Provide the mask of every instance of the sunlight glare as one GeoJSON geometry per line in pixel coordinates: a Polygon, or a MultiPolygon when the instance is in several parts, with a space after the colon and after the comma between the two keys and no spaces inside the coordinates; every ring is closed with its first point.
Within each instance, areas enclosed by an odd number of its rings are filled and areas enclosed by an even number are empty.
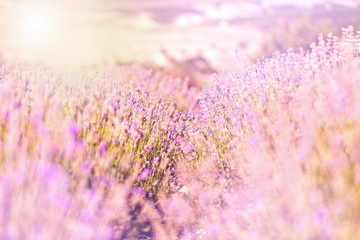
{"type": "Polygon", "coordinates": [[[61,36],[63,26],[62,21],[62,15],[59,7],[55,5],[42,3],[44,4],[38,5],[25,5],[21,6],[18,10],[17,19],[17,25],[18,39],[20,44],[24,47],[46,47],[54,44],[61,36]]]}

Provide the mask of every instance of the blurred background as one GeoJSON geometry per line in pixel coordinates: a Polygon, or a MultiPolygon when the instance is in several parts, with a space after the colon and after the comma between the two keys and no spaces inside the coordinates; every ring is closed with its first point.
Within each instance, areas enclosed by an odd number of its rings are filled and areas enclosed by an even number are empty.
{"type": "Polygon", "coordinates": [[[360,0],[224,0],[220,1],[204,0],[193,1],[185,0],[116,0],[57,0],[50,1],[28,0],[0,0],[0,61],[16,61],[40,64],[52,67],[71,68],[99,68],[116,65],[138,64],[168,70],[175,73],[193,76],[211,74],[219,70],[229,70],[236,69],[239,56],[248,56],[253,60],[264,57],[269,57],[275,51],[285,52],[289,48],[307,47],[311,42],[316,41],[318,33],[340,33],[343,26],[352,25],[359,31],[360,19],[360,0]]]}

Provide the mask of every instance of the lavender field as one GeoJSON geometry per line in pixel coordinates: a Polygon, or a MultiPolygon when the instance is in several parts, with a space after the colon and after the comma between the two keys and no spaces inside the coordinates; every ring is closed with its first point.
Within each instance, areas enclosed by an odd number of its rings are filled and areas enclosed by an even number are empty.
{"type": "Polygon", "coordinates": [[[253,63],[245,58],[238,63],[239,71],[214,75],[212,82],[201,88],[195,86],[189,81],[164,72],[138,67],[113,67],[103,71],[82,73],[56,71],[34,65],[2,63],[0,74],[0,239],[312,239],[360,239],[360,61],[360,33],[351,27],[343,28],[341,36],[322,36],[307,50],[278,53],[253,63]]]}

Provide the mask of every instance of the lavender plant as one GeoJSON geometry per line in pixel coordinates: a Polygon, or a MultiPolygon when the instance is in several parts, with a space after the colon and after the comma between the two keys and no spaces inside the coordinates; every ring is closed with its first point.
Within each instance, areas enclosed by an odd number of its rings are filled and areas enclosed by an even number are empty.
{"type": "Polygon", "coordinates": [[[360,219],[359,109],[360,97],[356,90],[360,88],[360,34],[350,27],[343,30],[341,38],[330,35],[311,45],[311,50],[278,54],[252,64],[245,61],[237,72],[217,75],[213,84],[202,90],[191,88],[187,81],[137,67],[124,67],[91,74],[56,72],[33,66],[3,64],[0,73],[0,239],[7,239],[358,239],[360,219]]]}

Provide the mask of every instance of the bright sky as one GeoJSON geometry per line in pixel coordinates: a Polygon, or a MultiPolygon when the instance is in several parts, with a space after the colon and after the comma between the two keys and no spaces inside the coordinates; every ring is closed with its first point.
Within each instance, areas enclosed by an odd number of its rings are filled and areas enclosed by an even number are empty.
{"type": "Polygon", "coordinates": [[[196,55],[200,53],[210,59],[221,59],[226,52],[235,57],[233,53],[239,42],[248,42],[248,51],[256,51],[257,45],[261,40],[261,33],[253,28],[231,24],[236,19],[260,18],[267,7],[285,5],[294,5],[303,7],[330,2],[337,2],[350,6],[359,6],[360,0],[225,0],[221,1],[199,0],[195,2],[188,0],[159,0],[155,1],[135,0],[124,1],[120,0],[55,0],[51,1],[29,0],[0,0],[0,49],[4,57],[61,66],[98,65],[111,64],[116,61],[125,62],[136,62],[153,61],[158,64],[165,65],[167,60],[164,56],[164,51],[173,57],[178,58],[196,55]]]}

